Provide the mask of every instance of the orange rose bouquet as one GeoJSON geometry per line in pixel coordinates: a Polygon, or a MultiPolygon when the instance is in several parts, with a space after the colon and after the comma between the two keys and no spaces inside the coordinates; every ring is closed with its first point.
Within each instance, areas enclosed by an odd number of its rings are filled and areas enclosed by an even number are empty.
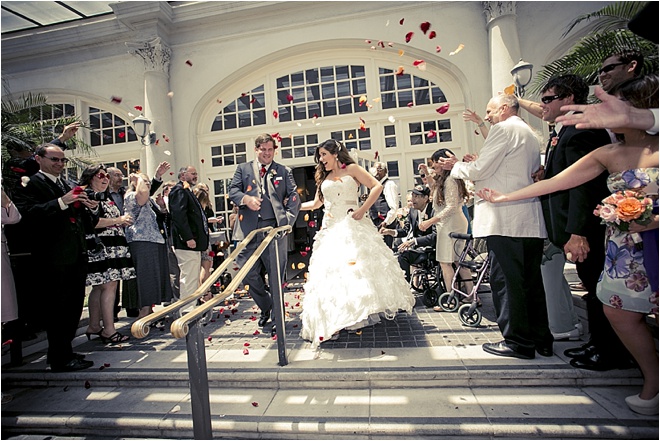
{"type": "Polygon", "coordinates": [[[650,223],[652,215],[653,201],[643,192],[637,191],[625,190],[614,193],[601,201],[603,205],[599,204],[594,211],[594,215],[599,216],[604,224],[615,227],[622,231],[629,231],[630,222],[634,221],[642,225],[650,223]]]}

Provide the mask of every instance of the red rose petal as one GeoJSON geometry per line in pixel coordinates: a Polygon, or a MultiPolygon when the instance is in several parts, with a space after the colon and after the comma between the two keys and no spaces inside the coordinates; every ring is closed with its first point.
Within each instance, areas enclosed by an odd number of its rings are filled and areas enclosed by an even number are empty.
{"type": "Polygon", "coordinates": [[[431,24],[428,22],[424,22],[420,24],[420,28],[425,35],[430,28],[431,24]]]}
{"type": "Polygon", "coordinates": [[[413,107],[413,102],[409,102],[408,104],[407,102],[407,107],[413,107]]]}
{"type": "Polygon", "coordinates": [[[273,117],[277,119],[279,115],[277,111],[273,111],[273,117]]]}
{"type": "Polygon", "coordinates": [[[122,98],[121,97],[113,96],[111,98],[111,102],[116,104],[120,104],[122,102],[122,98]]]}
{"type": "Polygon", "coordinates": [[[202,164],[205,162],[204,158],[201,158],[200,161],[202,164]]]}
{"type": "Polygon", "coordinates": [[[143,107],[138,105],[133,107],[135,108],[135,109],[139,111],[142,111],[143,109],[143,107]]]}
{"type": "Polygon", "coordinates": [[[413,66],[420,66],[418,65],[422,64],[426,62],[423,60],[416,60],[413,62],[413,66]]]}
{"type": "Polygon", "coordinates": [[[429,34],[429,39],[433,39],[436,38],[437,35],[435,31],[431,31],[429,34]]]}
{"type": "Polygon", "coordinates": [[[434,130],[430,130],[427,134],[428,138],[432,138],[436,137],[436,132],[434,130]]]}
{"type": "Polygon", "coordinates": [[[255,334],[255,336],[260,334],[261,332],[259,330],[255,330],[253,333],[254,336],[255,334]]]}
{"type": "Polygon", "coordinates": [[[408,44],[411,40],[414,34],[413,32],[408,32],[405,37],[406,44],[407,42],[408,44]]]}
{"type": "Polygon", "coordinates": [[[259,405],[259,403],[257,402],[253,402],[251,403],[253,407],[258,407],[259,405]]]}
{"type": "Polygon", "coordinates": [[[244,346],[249,347],[250,345],[250,343],[249,342],[245,342],[244,345],[244,346]]]}
{"type": "Polygon", "coordinates": [[[249,353],[249,350],[246,348],[243,349],[243,354],[246,355],[250,354],[249,353]]]}
{"type": "Polygon", "coordinates": [[[192,67],[193,64],[192,63],[190,60],[186,60],[186,62],[185,62],[188,66],[192,67]]]}
{"type": "Polygon", "coordinates": [[[256,102],[256,98],[253,97],[250,101],[251,105],[252,104],[256,102]]]}
{"type": "Polygon", "coordinates": [[[436,46],[436,53],[440,53],[442,49],[441,46],[437,45],[439,46],[436,46]]]}
{"type": "Polygon", "coordinates": [[[122,139],[125,137],[125,133],[124,132],[120,132],[118,135],[119,138],[122,139]]]}
{"type": "Polygon", "coordinates": [[[210,342],[212,341],[212,336],[208,336],[207,340],[210,342]]]}
{"type": "Polygon", "coordinates": [[[402,25],[403,25],[405,18],[401,18],[403,19],[400,19],[399,24],[402,25]]]}
{"type": "Polygon", "coordinates": [[[449,103],[445,104],[436,109],[436,113],[437,112],[441,114],[445,114],[449,109],[449,103]]]}

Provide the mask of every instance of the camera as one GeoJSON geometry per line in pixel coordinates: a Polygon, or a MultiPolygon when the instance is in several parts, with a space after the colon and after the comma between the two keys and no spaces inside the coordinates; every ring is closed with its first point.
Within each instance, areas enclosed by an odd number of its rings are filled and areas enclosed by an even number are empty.
{"type": "Polygon", "coordinates": [[[105,192],[96,192],[90,188],[85,188],[84,192],[90,200],[95,201],[103,201],[107,200],[107,193],[105,192]]]}

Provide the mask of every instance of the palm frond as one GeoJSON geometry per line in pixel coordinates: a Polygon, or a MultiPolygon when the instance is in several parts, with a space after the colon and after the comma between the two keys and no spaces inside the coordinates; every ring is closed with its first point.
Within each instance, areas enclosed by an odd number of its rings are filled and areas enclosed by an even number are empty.
{"type": "Polygon", "coordinates": [[[632,2],[624,1],[608,5],[597,11],[579,16],[568,25],[561,38],[566,37],[577,25],[585,21],[595,21],[593,33],[598,33],[627,28],[627,23],[639,12],[643,9],[647,2],[632,1],[632,2]]]}
{"type": "Polygon", "coordinates": [[[626,49],[637,49],[643,54],[645,61],[642,74],[647,74],[651,73],[658,74],[658,46],[653,43],[638,36],[626,29],[621,29],[597,34],[593,34],[583,38],[564,56],[543,67],[536,75],[529,89],[530,94],[537,93],[550,78],[561,75],[574,74],[581,76],[590,85],[598,84],[598,72],[601,66],[602,60],[613,53],[620,52],[626,49]]]}

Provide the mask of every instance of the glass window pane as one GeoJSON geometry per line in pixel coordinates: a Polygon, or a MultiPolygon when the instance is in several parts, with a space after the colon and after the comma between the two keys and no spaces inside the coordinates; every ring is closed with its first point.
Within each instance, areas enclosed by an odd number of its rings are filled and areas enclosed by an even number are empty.
{"type": "Polygon", "coordinates": [[[221,155],[221,147],[217,146],[212,146],[211,149],[211,154],[212,156],[216,156],[221,155]]]}
{"type": "Polygon", "coordinates": [[[335,92],[335,88],[334,84],[324,84],[322,87],[322,98],[324,99],[328,99],[333,98],[336,96],[335,92]]]}
{"type": "Polygon", "coordinates": [[[349,98],[338,99],[339,113],[342,114],[348,114],[352,113],[352,106],[351,99],[349,98]]]}
{"type": "Polygon", "coordinates": [[[336,78],[337,80],[348,79],[349,75],[348,66],[336,66],[336,78]]]}
{"type": "Polygon", "coordinates": [[[225,114],[224,117],[224,126],[225,130],[228,129],[233,129],[237,127],[237,123],[236,116],[235,114],[225,114]]]}
{"type": "Polygon", "coordinates": [[[389,125],[384,127],[384,134],[387,136],[391,135],[395,135],[395,126],[393,125],[389,125]]]}
{"type": "Polygon", "coordinates": [[[310,69],[306,71],[306,76],[307,84],[319,83],[319,76],[318,69],[310,69]]]}
{"type": "Polygon", "coordinates": [[[258,125],[262,125],[266,124],[266,114],[265,110],[261,110],[259,111],[255,111],[253,114],[253,125],[257,126],[258,125]]]}
{"type": "Polygon", "coordinates": [[[304,85],[304,77],[302,72],[298,72],[291,75],[291,80],[292,86],[299,86],[304,85]]]}
{"type": "Polygon", "coordinates": [[[324,82],[329,82],[334,80],[334,70],[332,66],[328,66],[330,67],[322,67],[321,70],[321,81],[324,82]]]}
{"type": "Polygon", "coordinates": [[[323,116],[333,116],[337,114],[336,103],[333,101],[324,101],[323,104],[323,116]]]}
{"type": "Polygon", "coordinates": [[[410,89],[411,87],[411,76],[407,74],[402,74],[404,75],[397,75],[396,78],[397,85],[397,89],[401,90],[402,89],[410,89]]]}

